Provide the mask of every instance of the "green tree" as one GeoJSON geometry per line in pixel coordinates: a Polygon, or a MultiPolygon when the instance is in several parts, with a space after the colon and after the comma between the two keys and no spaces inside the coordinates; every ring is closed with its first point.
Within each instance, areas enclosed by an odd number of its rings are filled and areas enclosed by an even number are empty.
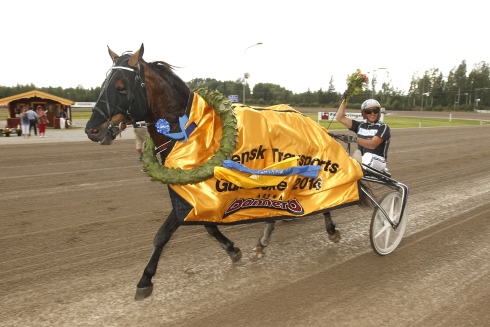
{"type": "MultiPolygon", "coordinates": [[[[475,98],[481,99],[478,104],[479,109],[490,109],[490,65],[483,61],[475,65],[468,74],[467,62],[463,60],[457,67],[446,73],[437,68],[432,68],[424,72],[423,76],[412,75],[408,94],[393,88],[391,80],[382,84],[375,97],[389,110],[419,110],[424,92],[429,95],[424,96],[424,110],[453,110],[459,102],[459,109],[471,110],[475,105],[475,98]]],[[[248,83],[245,86],[247,103],[267,106],[281,103],[285,103],[294,106],[337,106],[340,100],[341,93],[336,92],[332,75],[329,81],[328,90],[308,90],[302,93],[295,94],[279,85],[268,83],[259,83],[254,86],[252,91],[248,83]]],[[[24,85],[17,85],[9,87],[0,85],[0,97],[2,98],[36,89],[77,102],[92,102],[96,101],[101,91],[100,87],[87,89],[80,85],[75,88],[47,87],[37,88],[34,84],[24,85]]],[[[225,95],[238,95],[241,99],[244,89],[244,78],[238,78],[233,81],[220,81],[210,78],[196,78],[186,83],[192,89],[206,86],[213,90],[217,90],[225,95]]],[[[365,99],[371,97],[371,90],[375,90],[377,82],[376,76],[370,82],[371,88],[352,98],[349,102],[349,108],[358,108],[365,99]]]]}

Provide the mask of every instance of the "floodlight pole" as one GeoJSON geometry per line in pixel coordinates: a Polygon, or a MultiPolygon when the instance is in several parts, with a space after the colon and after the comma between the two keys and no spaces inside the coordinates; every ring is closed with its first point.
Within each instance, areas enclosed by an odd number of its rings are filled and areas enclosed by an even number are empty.
{"type": "Polygon", "coordinates": [[[422,127],[422,118],[423,106],[423,102],[424,96],[429,96],[430,94],[430,92],[424,93],[424,90],[425,84],[423,84],[421,99],[421,104],[420,115],[419,124],[419,128],[422,127]]]}
{"type": "Polygon", "coordinates": [[[474,111],[476,111],[477,102],[479,102],[479,98],[477,101],[477,91],[479,90],[483,90],[490,89],[490,88],[476,88],[475,91],[475,96],[474,107],[474,111]]]}
{"type": "MultiPolygon", "coordinates": [[[[373,70],[372,83],[373,83],[377,75],[375,74],[380,70],[385,70],[388,68],[382,67],[378,68],[373,70]]],[[[373,88],[372,86],[371,98],[374,98],[374,89],[376,84],[372,84],[373,88]]]]}
{"type": "Polygon", "coordinates": [[[419,128],[421,128],[422,124],[422,120],[423,104],[423,100],[424,86],[426,85],[423,85],[422,91],[421,102],[420,115],[419,124],[419,128]]]}
{"type": "MultiPolygon", "coordinates": [[[[245,106],[245,95],[247,79],[251,76],[250,75],[248,72],[245,72],[244,75],[243,92],[243,103],[245,106]]],[[[245,55],[247,50],[252,47],[263,44],[262,42],[258,42],[258,43],[252,45],[245,48],[244,53],[244,63],[245,61],[245,55]]]]}

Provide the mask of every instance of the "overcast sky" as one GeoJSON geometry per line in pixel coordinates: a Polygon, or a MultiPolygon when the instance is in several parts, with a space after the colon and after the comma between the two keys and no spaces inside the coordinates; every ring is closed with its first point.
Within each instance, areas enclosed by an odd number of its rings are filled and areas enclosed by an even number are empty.
{"type": "Polygon", "coordinates": [[[440,68],[445,76],[465,59],[470,72],[473,65],[483,61],[490,63],[488,36],[488,13],[481,0],[453,1],[429,0],[398,1],[394,0],[336,1],[325,0],[279,1],[262,0],[222,1],[208,0],[166,1],[158,0],[116,1],[94,0],[76,1],[29,1],[18,0],[2,2],[1,34],[2,38],[0,85],[7,86],[34,84],[38,87],[96,87],[101,85],[111,64],[107,46],[120,55],[123,51],[136,51],[144,42],[146,61],[162,60],[181,68],[175,72],[186,82],[194,78],[214,78],[221,81],[241,78],[246,71],[250,74],[249,84],[268,83],[278,84],[295,93],[327,89],[332,75],[337,92],[344,91],[346,77],[358,68],[363,72],[386,68],[378,71],[378,82],[391,81],[393,86],[407,92],[413,74],[421,76],[427,69],[440,68]],[[264,44],[251,46],[259,42],[264,44]]]}

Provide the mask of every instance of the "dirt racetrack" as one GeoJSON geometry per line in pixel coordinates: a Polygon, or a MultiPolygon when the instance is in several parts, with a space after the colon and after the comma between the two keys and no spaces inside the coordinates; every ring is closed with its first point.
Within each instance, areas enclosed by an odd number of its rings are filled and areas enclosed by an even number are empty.
{"type": "Polygon", "coordinates": [[[201,226],[181,227],[165,248],[154,282],[155,286],[152,297],[140,302],[133,301],[136,285],[152,250],[153,237],[171,209],[166,186],[149,180],[136,157],[133,139],[123,137],[110,146],[100,146],[87,140],[48,143],[43,140],[12,144],[0,138],[1,161],[0,217],[0,326],[335,326],[487,326],[490,319],[490,125],[485,126],[419,129],[394,129],[388,165],[394,178],[408,185],[410,189],[408,208],[409,221],[403,241],[391,255],[380,257],[372,251],[369,241],[370,210],[350,207],[334,211],[333,217],[344,238],[337,245],[327,240],[321,215],[277,224],[266,257],[258,262],[251,262],[249,256],[259,235],[262,223],[220,228],[244,253],[241,263],[234,265],[215,240],[201,226]]]}

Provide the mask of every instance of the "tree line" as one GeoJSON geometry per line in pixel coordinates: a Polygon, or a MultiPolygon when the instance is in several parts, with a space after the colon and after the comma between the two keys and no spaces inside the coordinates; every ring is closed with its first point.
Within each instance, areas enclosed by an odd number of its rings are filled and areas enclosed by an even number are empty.
{"type": "MultiPolygon", "coordinates": [[[[466,62],[462,61],[457,67],[453,69],[446,75],[440,70],[435,68],[425,71],[423,76],[412,75],[408,94],[396,89],[391,85],[391,81],[383,82],[381,87],[377,89],[377,77],[373,75],[365,91],[349,100],[349,108],[359,108],[361,103],[368,98],[375,98],[386,108],[390,110],[417,110],[421,108],[430,111],[459,110],[470,111],[476,109],[490,110],[490,66],[485,62],[477,63],[468,74],[466,62]]],[[[210,78],[196,78],[186,83],[192,89],[199,87],[207,87],[227,95],[238,95],[239,101],[242,101],[244,91],[246,104],[260,106],[266,106],[283,103],[296,107],[337,107],[341,100],[341,95],[344,90],[335,90],[333,77],[330,77],[328,90],[320,89],[316,91],[308,90],[302,93],[294,93],[277,84],[265,83],[257,83],[252,90],[246,82],[241,78],[231,81],[220,81],[210,78]]],[[[81,85],[76,88],[46,87],[37,88],[33,83],[29,85],[17,85],[13,87],[0,86],[0,98],[7,97],[35,89],[78,102],[95,102],[101,91],[100,87],[85,89],[81,85]]]]}

